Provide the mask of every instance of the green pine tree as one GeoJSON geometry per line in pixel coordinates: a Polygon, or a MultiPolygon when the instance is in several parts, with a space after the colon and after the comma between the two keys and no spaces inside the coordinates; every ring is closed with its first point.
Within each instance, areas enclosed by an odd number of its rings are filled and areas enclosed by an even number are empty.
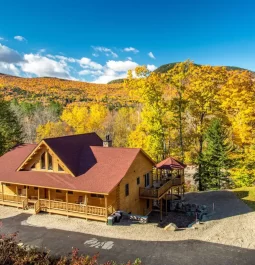
{"type": "Polygon", "coordinates": [[[12,112],[10,108],[9,103],[4,101],[0,99],[0,156],[2,155],[16,145],[22,143],[22,132],[21,127],[14,112],[12,112]]]}
{"type": "Polygon", "coordinates": [[[201,164],[201,170],[200,174],[195,174],[195,178],[198,182],[200,179],[202,186],[202,190],[215,189],[219,189],[229,184],[229,175],[228,171],[230,164],[229,154],[232,149],[231,145],[228,140],[229,139],[227,130],[224,127],[221,120],[217,119],[213,119],[210,124],[206,132],[205,137],[205,148],[203,153],[199,159],[201,164]]]}

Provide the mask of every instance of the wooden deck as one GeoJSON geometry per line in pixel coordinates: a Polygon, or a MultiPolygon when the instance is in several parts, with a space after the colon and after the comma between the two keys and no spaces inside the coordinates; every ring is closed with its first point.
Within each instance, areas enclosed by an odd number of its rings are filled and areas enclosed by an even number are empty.
{"type": "Polygon", "coordinates": [[[40,199],[32,202],[32,201],[23,196],[12,195],[8,195],[0,193],[0,205],[12,206],[24,209],[26,209],[29,203],[34,205],[35,214],[42,212],[54,213],[63,215],[83,218],[87,219],[103,221],[107,221],[108,216],[115,211],[115,206],[111,205],[107,207],[99,207],[90,205],[70,203],[51,200],[44,199],[40,199]]]}
{"type": "Polygon", "coordinates": [[[150,187],[140,188],[139,190],[139,194],[140,198],[145,199],[156,199],[158,200],[162,198],[172,187],[176,187],[180,186],[184,184],[184,177],[179,177],[181,178],[176,178],[172,179],[164,180],[160,182],[160,187],[150,187]]]}

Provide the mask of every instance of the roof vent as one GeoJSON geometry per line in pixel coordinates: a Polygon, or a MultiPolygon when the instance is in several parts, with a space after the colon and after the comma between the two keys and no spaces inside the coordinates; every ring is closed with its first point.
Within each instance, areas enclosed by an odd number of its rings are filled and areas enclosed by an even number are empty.
{"type": "Polygon", "coordinates": [[[112,147],[112,140],[110,140],[110,135],[108,135],[110,134],[106,135],[106,140],[103,141],[103,147],[112,147]]]}

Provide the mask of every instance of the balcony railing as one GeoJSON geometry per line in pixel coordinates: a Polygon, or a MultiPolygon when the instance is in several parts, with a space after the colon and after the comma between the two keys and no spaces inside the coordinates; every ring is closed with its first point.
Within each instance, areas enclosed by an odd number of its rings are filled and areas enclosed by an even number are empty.
{"type": "Polygon", "coordinates": [[[165,180],[159,182],[160,187],[140,188],[139,191],[140,198],[145,198],[158,199],[163,195],[172,187],[180,185],[184,183],[184,177],[179,177],[181,178],[177,178],[165,180]]]}

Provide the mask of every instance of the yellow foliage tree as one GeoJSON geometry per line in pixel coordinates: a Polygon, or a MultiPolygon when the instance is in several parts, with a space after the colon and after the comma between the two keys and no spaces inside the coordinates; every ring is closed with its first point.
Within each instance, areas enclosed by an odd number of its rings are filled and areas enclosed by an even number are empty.
{"type": "Polygon", "coordinates": [[[37,136],[36,141],[39,142],[43,139],[47,138],[63,136],[70,135],[74,134],[72,129],[69,125],[64,122],[58,121],[60,122],[49,122],[44,125],[39,125],[36,131],[37,131],[37,136]]]}

